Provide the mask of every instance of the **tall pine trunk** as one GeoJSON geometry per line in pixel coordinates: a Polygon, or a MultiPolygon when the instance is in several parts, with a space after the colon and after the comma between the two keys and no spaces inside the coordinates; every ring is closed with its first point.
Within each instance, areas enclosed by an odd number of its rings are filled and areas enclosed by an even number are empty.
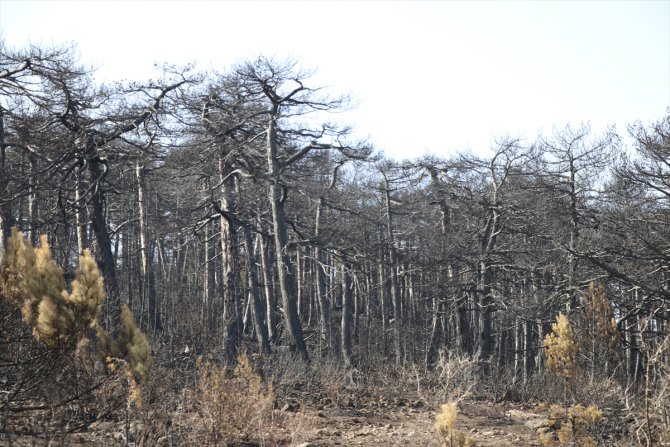
{"type": "Polygon", "coordinates": [[[283,203],[281,199],[282,189],[280,167],[277,154],[278,148],[276,129],[276,109],[270,117],[267,130],[267,158],[269,170],[269,185],[268,196],[271,206],[274,235],[275,252],[280,292],[289,344],[292,350],[304,360],[308,360],[308,354],[297,309],[295,286],[295,274],[288,251],[288,241],[283,203]]]}

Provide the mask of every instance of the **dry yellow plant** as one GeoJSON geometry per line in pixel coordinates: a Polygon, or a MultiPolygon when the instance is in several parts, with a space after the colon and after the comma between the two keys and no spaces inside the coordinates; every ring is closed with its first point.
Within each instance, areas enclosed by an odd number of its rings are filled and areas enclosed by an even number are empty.
{"type": "Polygon", "coordinates": [[[608,348],[613,349],[621,341],[621,335],[614,317],[614,312],[610,301],[607,299],[604,287],[591,282],[589,285],[588,293],[584,294],[584,301],[586,313],[594,325],[594,331],[593,338],[604,342],[608,348]]]}
{"type": "Polygon", "coordinates": [[[546,357],[546,366],[548,371],[567,380],[573,378],[577,372],[577,364],[576,360],[579,352],[579,345],[575,338],[570,322],[564,314],[559,313],[556,323],[552,323],[552,332],[545,337],[544,341],[546,357]]]}
{"type": "Polygon", "coordinates": [[[112,372],[121,362],[128,368],[130,399],[139,403],[139,383],[148,373],[154,363],[148,339],[136,325],[130,310],[124,306],[121,312],[120,326],[117,339],[113,340],[99,324],[98,319],[105,297],[103,278],[90,251],[85,249],[79,260],[79,267],[68,290],[66,286],[62,268],[54,261],[46,236],[40,236],[40,246],[34,249],[14,227],[8,245],[0,275],[0,290],[15,306],[20,307],[24,322],[30,327],[35,338],[50,348],[69,346],[77,352],[83,352],[90,344],[87,338],[89,328],[95,328],[100,344],[99,354],[112,372]]]}
{"type": "Polygon", "coordinates": [[[201,416],[194,427],[193,434],[200,445],[218,446],[250,441],[263,441],[264,432],[272,432],[274,395],[271,384],[264,385],[261,377],[254,372],[246,354],[240,354],[237,359],[237,366],[232,372],[226,368],[207,363],[199,363],[197,387],[194,391],[194,398],[197,410],[201,416]]]}
{"type": "Polygon", "coordinates": [[[436,416],[435,429],[441,441],[440,447],[476,447],[475,442],[463,432],[456,430],[456,422],[458,414],[457,405],[454,401],[450,403],[441,405],[440,411],[436,416]]]}
{"type": "Polygon", "coordinates": [[[602,420],[604,412],[593,405],[586,407],[579,405],[566,408],[558,405],[551,405],[548,421],[548,425],[552,430],[546,433],[540,434],[540,441],[543,446],[550,447],[564,446],[597,447],[597,441],[592,434],[602,420]]]}
{"type": "Polygon", "coordinates": [[[40,246],[34,249],[15,228],[9,241],[2,272],[3,289],[16,304],[21,306],[24,322],[31,328],[36,339],[51,347],[59,346],[65,343],[78,343],[85,335],[85,329],[96,326],[98,315],[105,297],[102,278],[89,250],[85,250],[70,291],[66,289],[62,268],[54,262],[46,236],[40,236],[40,246]]]}

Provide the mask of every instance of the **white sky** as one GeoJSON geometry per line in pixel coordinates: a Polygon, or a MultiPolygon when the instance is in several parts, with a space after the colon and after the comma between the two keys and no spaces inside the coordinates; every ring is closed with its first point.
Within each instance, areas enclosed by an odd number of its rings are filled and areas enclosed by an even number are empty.
{"type": "Polygon", "coordinates": [[[554,126],[590,121],[595,130],[614,123],[621,132],[637,119],[647,123],[664,118],[670,104],[670,0],[637,1],[493,1],[485,2],[427,1],[247,2],[225,1],[39,1],[0,0],[0,28],[6,43],[17,48],[28,43],[77,42],[82,62],[98,65],[100,79],[144,79],[155,76],[154,62],[186,63],[196,61],[204,67],[225,70],[233,64],[263,54],[280,58],[293,55],[302,66],[318,68],[315,84],[329,86],[332,93],[351,93],[359,107],[339,117],[354,125],[359,136],[367,136],[390,157],[411,158],[427,152],[442,156],[468,149],[484,154],[497,137],[508,135],[534,139],[540,130],[550,134],[554,126]]]}

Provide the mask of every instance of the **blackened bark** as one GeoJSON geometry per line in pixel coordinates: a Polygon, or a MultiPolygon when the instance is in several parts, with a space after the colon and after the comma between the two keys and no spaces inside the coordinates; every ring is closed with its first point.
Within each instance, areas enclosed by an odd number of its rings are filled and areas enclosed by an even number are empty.
{"type": "Polygon", "coordinates": [[[250,226],[244,226],[244,249],[246,253],[245,262],[245,267],[247,271],[247,275],[250,299],[252,304],[253,321],[257,338],[259,345],[259,350],[264,353],[270,353],[270,346],[267,326],[265,323],[265,314],[260,295],[260,290],[258,284],[258,277],[256,268],[255,255],[253,248],[252,236],[250,226]]]}
{"type": "Polygon", "coordinates": [[[342,357],[346,367],[351,367],[353,364],[353,357],[351,333],[353,312],[351,273],[347,264],[343,263],[341,268],[342,276],[342,308],[341,331],[341,337],[342,357]]]}
{"type": "Polygon", "coordinates": [[[280,291],[285,321],[290,347],[304,360],[308,360],[308,354],[304,339],[302,328],[297,310],[294,270],[288,251],[288,241],[283,203],[281,199],[282,189],[279,163],[277,157],[276,110],[270,116],[267,129],[267,158],[269,170],[269,185],[268,196],[271,206],[274,235],[276,261],[280,291]]]}
{"type": "Polygon", "coordinates": [[[86,161],[88,168],[90,184],[93,185],[91,196],[91,223],[93,232],[96,236],[98,252],[98,265],[104,276],[107,295],[105,302],[105,320],[108,331],[116,335],[120,321],[121,307],[121,298],[117,279],[115,263],[112,247],[112,242],[108,230],[105,215],[105,206],[102,182],[108,168],[101,159],[93,142],[87,142],[86,161]]]}

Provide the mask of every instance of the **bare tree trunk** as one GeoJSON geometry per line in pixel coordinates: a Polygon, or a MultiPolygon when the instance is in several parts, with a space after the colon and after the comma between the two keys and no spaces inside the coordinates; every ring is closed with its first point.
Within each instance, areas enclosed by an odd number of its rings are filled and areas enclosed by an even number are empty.
{"type": "MultiPolygon", "coordinates": [[[[139,285],[140,302],[143,303],[142,310],[144,313],[144,304],[148,298],[147,275],[148,266],[147,251],[147,236],[144,191],[144,183],[142,167],[137,159],[135,166],[135,176],[137,196],[137,204],[139,224],[139,243],[140,265],[139,274],[140,278],[139,285]]],[[[148,314],[148,320],[152,319],[148,314]]]]}
{"type": "MultiPolygon", "coordinates": [[[[224,328],[224,350],[227,363],[232,365],[236,362],[239,330],[241,317],[237,300],[236,279],[235,270],[237,266],[237,250],[235,238],[235,230],[232,223],[225,218],[223,213],[220,218],[221,234],[220,241],[221,245],[222,265],[223,322],[224,328]]],[[[225,164],[223,153],[219,158],[219,172],[221,180],[221,193],[220,206],[222,210],[229,211],[233,206],[232,187],[233,177],[226,177],[228,170],[225,164]]]]}
{"type": "MultiPolygon", "coordinates": [[[[77,169],[75,175],[76,175],[75,184],[75,207],[76,205],[75,217],[77,240],[77,246],[78,254],[81,256],[84,250],[87,246],[86,232],[85,211],[85,206],[81,196],[81,173],[79,169],[77,169]]],[[[29,214],[32,222],[32,206],[28,205],[30,209],[29,214]]],[[[29,204],[33,201],[29,198],[29,204]]]]}
{"type": "MultiPolygon", "coordinates": [[[[514,332],[514,366],[512,384],[517,384],[522,365],[522,359],[524,342],[522,338],[523,334],[521,326],[521,321],[518,316],[514,318],[514,324],[513,328],[514,332]]],[[[524,373],[523,376],[523,383],[526,384],[526,378],[524,373]]],[[[525,366],[524,369],[525,372],[525,366]]]]}
{"type": "MultiPolygon", "coordinates": [[[[372,351],[373,336],[372,338],[371,333],[373,314],[373,300],[378,307],[378,295],[374,286],[374,280],[373,276],[374,264],[366,263],[365,266],[366,273],[365,277],[366,285],[366,306],[365,311],[366,319],[365,317],[366,342],[367,340],[366,347],[365,356],[369,357],[372,351]]],[[[374,337],[374,345],[377,350],[379,349],[379,337],[374,337]]]]}
{"type": "Polygon", "coordinates": [[[148,248],[148,235],[146,209],[144,171],[138,159],[135,167],[137,194],[137,203],[139,219],[140,263],[140,275],[141,283],[140,290],[143,298],[147,303],[147,317],[150,328],[155,331],[162,330],[161,318],[156,305],[156,297],[151,258],[148,248]]]}
{"type": "MultiPolygon", "coordinates": [[[[10,206],[10,197],[0,196],[0,264],[2,263],[7,245],[7,242],[11,234],[11,228],[13,224],[13,219],[10,206]]],[[[6,137],[4,127],[4,110],[0,106],[0,193],[5,194],[8,182],[6,176],[6,150],[8,146],[6,142],[6,137]]],[[[33,225],[32,221],[29,225],[33,225]]]]}
{"type": "Polygon", "coordinates": [[[29,181],[28,202],[28,238],[34,246],[37,243],[39,236],[37,231],[38,217],[37,183],[38,181],[36,177],[37,165],[36,157],[30,153],[28,157],[30,165],[29,181]]]}
{"type": "Polygon", "coordinates": [[[316,262],[315,261],[314,254],[309,247],[306,248],[305,271],[305,276],[304,281],[306,281],[307,301],[307,321],[306,323],[307,327],[312,327],[313,323],[318,317],[318,310],[316,286],[315,275],[316,262]]]}
{"type": "Polygon", "coordinates": [[[480,315],[481,321],[480,325],[481,327],[481,358],[486,360],[490,358],[493,347],[492,324],[492,299],[491,295],[492,285],[492,268],[488,262],[482,261],[480,264],[481,275],[480,284],[480,305],[481,311],[480,315]]]}
{"type": "MultiPolygon", "coordinates": [[[[480,313],[480,324],[481,334],[480,347],[481,349],[480,356],[482,360],[486,361],[490,358],[493,348],[492,320],[493,304],[492,288],[493,284],[493,267],[491,258],[496,245],[497,237],[500,231],[500,220],[498,190],[500,185],[493,181],[493,190],[492,203],[487,210],[489,214],[480,239],[479,285],[480,313]]],[[[493,161],[491,164],[491,170],[493,173],[493,161]]]]}
{"type": "Polygon", "coordinates": [[[524,371],[523,375],[524,383],[527,383],[534,369],[535,359],[532,348],[533,344],[533,326],[532,322],[528,321],[523,321],[523,341],[524,359],[523,363],[524,371]]]}
{"type": "MultiPolygon", "coordinates": [[[[459,289],[457,297],[455,299],[456,312],[457,316],[456,320],[458,337],[458,345],[460,353],[465,354],[472,354],[473,350],[473,347],[471,335],[470,314],[473,313],[468,311],[470,304],[468,294],[464,291],[459,289]]],[[[451,276],[457,278],[459,274],[455,267],[451,267],[451,276]]]]}
{"type": "Polygon", "coordinates": [[[568,295],[566,301],[566,310],[568,316],[577,303],[576,282],[577,261],[575,254],[579,237],[578,197],[577,196],[575,175],[576,176],[575,162],[571,148],[568,152],[569,169],[568,186],[568,194],[570,201],[570,232],[568,262],[568,276],[567,281],[568,295]]]}
{"type": "Polygon", "coordinates": [[[213,314],[214,308],[213,304],[215,295],[216,283],[215,261],[216,251],[216,247],[212,240],[213,236],[211,226],[213,224],[209,223],[204,226],[204,260],[205,264],[204,268],[203,309],[202,317],[204,324],[204,329],[208,332],[214,328],[214,321],[213,314]]]}
{"type": "Polygon", "coordinates": [[[271,205],[274,234],[275,250],[280,292],[282,299],[282,305],[284,309],[284,318],[291,348],[304,360],[309,360],[296,304],[294,271],[288,251],[288,240],[285,222],[284,208],[281,199],[282,186],[280,175],[280,168],[277,156],[276,112],[270,116],[267,132],[267,158],[269,169],[269,185],[268,197],[271,205]]]}
{"type": "MultiPolygon", "coordinates": [[[[430,369],[434,364],[440,343],[441,340],[448,338],[448,334],[443,332],[444,304],[440,296],[433,295],[431,302],[431,330],[426,352],[425,363],[425,370],[430,369]]],[[[438,283],[442,283],[442,272],[440,269],[437,274],[437,279],[438,283]]],[[[452,272],[450,268],[448,270],[448,275],[452,272]]]]}
{"type": "Polygon", "coordinates": [[[132,230],[129,225],[122,232],[123,243],[121,249],[121,257],[123,261],[121,272],[125,279],[125,287],[127,298],[127,303],[129,308],[134,314],[138,316],[138,326],[144,329],[145,325],[143,309],[143,303],[140,299],[139,308],[138,309],[134,295],[138,288],[135,285],[135,275],[140,271],[134,267],[134,261],[132,253],[136,251],[134,246],[135,240],[130,237],[132,230]]]}
{"type": "Polygon", "coordinates": [[[91,206],[91,225],[96,237],[99,257],[98,264],[103,274],[107,291],[107,298],[105,302],[105,320],[107,329],[115,336],[120,322],[121,306],[121,297],[119,291],[114,257],[112,249],[112,243],[107,228],[102,180],[106,171],[93,143],[89,141],[89,146],[86,152],[88,169],[92,187],[91,206]]]}
{"type": "Polygon", "coordinates": [[[393,231],[393,216],[391,208],[389,180],[384,176],[385,185],[384,186],[384,198],[387,217],[387,226],[388,256],[390,267],[390,275],[391,299],[393,306],[393,328],[396,360],[396,364],[400,365],[402,363],[403,353],[401,336],[402,332],[402,324],[401,302],[397,274],[397,256],[393,231]]]}
{"type": "MultiPolygon", "coordinates": [[[[330,320],[330,301],[327,296],[326,285],[326,279],[324,271],[325,263],[321,248],[317,245],[314,249],[314,254],[316,266],[316,291],[319,308],[319,312],[320,338],[327,350],[332,348],[331,344],[332,334],[330,320]]],[[[315,236],[319,238],[322,210],[324,200],[321,196],[317,205],[315,223],[315,236]]]]}
{"type": "Polygon", "coordinates": [[[354,287],[353,314],[353,325],[352,336],[355,344],[358,344],[359,340],[359,322],[360,310],[362,307],[362,292],[360,284],[357,279],[354,273],[352,271],[354,287]]]}
{"type": "Polygon", "coordinates": [[[352,287],[350,274],[348,265],[343,261],[341,268],[342,276],[342,308],[341,331],[341,340],[342,356],[346,368],[353,366],[351,335],[352,317],[352,287]]]}
{"type": "Polygon", "coordinates": [[[266,246],[264,237],[259,233],[256,240],[258,248],[257,252],[260,254],[261,263],[266,309],[266,321],[269,338],[273,343],[277,341],[277,337],[276,308],[277,308],[272,270],[269,252],[269,246],[266,246]]]}
{"type": "Polygon", "coordinates": [[[387,325],[388,317],[386,309],[387,309],[387,298],[388,296],[383,262],[380,261],[377,266],[378,270],[379,280],[378,284],[380,301],[380,312],[382,323],[382,350],[384,357],[388,354],[387,331],[387,325]]]}
{"type": "Polygon", "coordinates": [[[255,258],[253,247],[251,230],[248,226],[244,226],[244,249],[246,253],[245,262],[245,267],[247,271],[247,276],[249,288],[249,299],[252,304],[252,311],[255,330],[259,345],[259,350],[263,353],[270,353],[270,345],[267,327],[263,318],[265,314],[261,301],[255,258]]]}
{"type": "Polygon", "coordinates": [[[300,246],[296,246],[295,255],[296,263],[295,261],[297,286],[296,289],[296,296],[298,316],[304,321],[305,315],[304,316],[305,309],[305,305],[303,295],[304,283],[303,279],[304,271],[303,267],[302,262],[304,258],[301,254],[301,250],[300,246]]]}
{"type": "Polygon", "coordinates": [[[440,300],[437,296],[433,296],[431,300],[431,329],[426,351],[424,366],[426,370],[431,368],[435,361],[440,335],[441,326],[439,321],[441,312],[441,304],[440,300]]]}

